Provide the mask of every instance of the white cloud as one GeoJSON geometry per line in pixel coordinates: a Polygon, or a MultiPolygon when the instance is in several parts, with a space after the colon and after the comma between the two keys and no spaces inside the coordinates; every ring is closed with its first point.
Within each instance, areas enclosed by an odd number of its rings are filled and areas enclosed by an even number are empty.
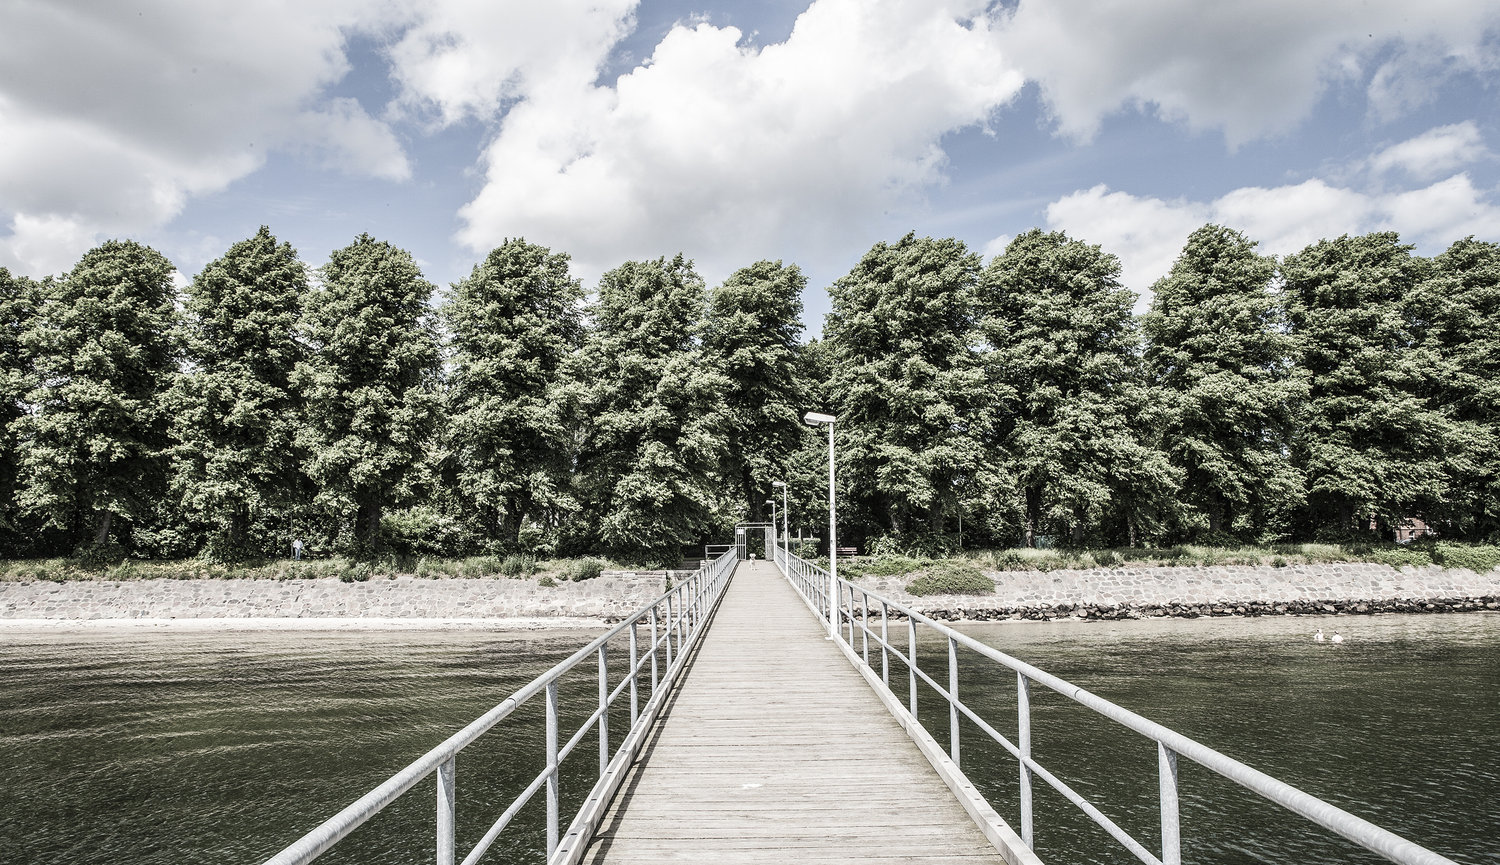
{"type": "Polygon", "coordinates": [[[129,4],[17,0],[0,12],[0,206],[10,221],[10,236],[0,238],[0,261],[24,272],[45,273],[73,259],[102,235],[136,233],[162,226],[180,212],[189,197],[220,190],[262,165],[269,151],[279,148],[309,149],[343,170],[399,180],[410,172],[392,131],[352,101],[328,99],[324,91],[346,74],[345,38],[358,27],[386,27],[381,0],[352,0],[311,4],[288,0],[208,4],[151,0],[129,4]]]}
{"type": "Polygon", "coordinates": [[[817,0],[799,17],[787,41],[758,48],[743,45],[739,29],[679,24],[657,45],[650,59],[610,87],[577,86],[528,98],[511,109],[485,155],[487,185],[464,210],[460,239],[477,252],[516,234],[573,252],[580,273],[590,276],[625,259],[693,250],[711,280],[732,268],[804,243],[821,247],[867,241],[872,222],[940,179],[945,158],[939,140],[949,131],[984,123],[1023,83],[1005,64],[980,0],[862,2],[858,0],[817,0]]]}
{"type": "Polygon", "coordinates": [[[1459,174],[1430,185],[1406,191],[1368,193],[1331,186],[1319,179],[1275,188],[1250,187],[1238,189],[1210,202],[1162,199],[1109,190],[1102,185],[1070,194],[1047,206],[1046,223],[1121,257],[1123,284],[1142,294],[1142,308],[1149,299],[1149,287],[1167,274],[1191,231],[1210,222],[1230,227],[1259,242],[1261,253],[1289,255],[1320,239],[1392,229],[1428,255],[1439,251],[1454,241],[1471,234],[1487,239],[1500,238],[1500,205],[1493,196],[1476,189],[1467,175],[1459,174]]]}
{"type": "Polygon", "coordinates": [[[1489,153],[1473,120],[1435,128],[1419,136],[1386,148],[1373,155],[1368,162],[1369,170],[1378,175],[1398,171],[1419,179],[1429,179],[1444,175],[1486,157],[1489,153]]]}
{"type": "Polygon", "coordinates": [[[434,111],[440,124],[449,125],[471,117],[487,121],[499,115],[507,100],[590,85],[611,48],[628,32],[637,0],[551,0],[545,3],[499,3],[486,0],[443,0],[413,4],[419,19],[389,50],[394,78],[401,87],[398,109],[420,113],[434,111]]]}
{"type": "Polygon", "coordinates": [[[1105,116],[1122,109],[1139,108],[1198,129],[1222,129],[1231,145],[1287,129],[1306,116],[1330,85],[1369,80],[1368,95],[1373,112],[1386,117],[1427,100],[1440,80],[1456,72],[1493,68],[1496,46],[1485,38],[1500,25],[1500,5],[1490,0],[1426,0],[1418,11],[1408,0],[1268,0],[1206,3],[1201,0],[1082,0],[1068,3],[1022,0],[1003,28],[1003,47],[1030,78],[1038,81],[1064,135],[1091,138],[1105,116]]]}

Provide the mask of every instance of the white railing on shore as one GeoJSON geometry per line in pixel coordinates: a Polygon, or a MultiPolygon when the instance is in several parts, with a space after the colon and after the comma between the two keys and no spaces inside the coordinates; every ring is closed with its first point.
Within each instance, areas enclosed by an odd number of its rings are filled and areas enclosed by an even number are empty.
{"type": "Polygon", "coordinates": [[[546,843],[549,865],[578,862],[633,760],[726,588],[736,560],[733,549],[702,566],[699,570],[557,665],[267,861],[264,865],[301,865],[312,861],[428,776],[437,773],[436,854],[437,865],[454,865],[456,818],[456,755],[536,695],[545,693],[545,767],[507,807],[462,862],[475,865],[522,808],[545,785],[547,814],[546,843]],[[599,731],[599,778],[565,832],[560,832],[559,767],[590,730],[599,731]],[[559,748],[559,681],[566,673],[596,658],[598,705],[588,720],[559,748]],[[629,670],[611,690],[606,660],[608,644],[628,631],[629,670]],[[609,711],[628,692],[631,726],[612,753],[610,746],[609,711]],[[639,632],[648,628],[647,643],[641,647],[639,632]],[[650,667],[649,688],[643,688],[645,668],[650,667]]]}
{"type": "Polygon", "coordinates": [[[955,768],[961,765],[960,717],[965,717],[1018,761],[1020,836],[1027,847],[1034,847],[1032,780],[1042,779],[1091,818],[1113,838],[1147,865],[1181,865],[1177,758],[1184,757],[1301,816],[1392,861],[1406,865],[1453,865],[1457,863],[1074,685],[979,642],[904,605],[871,592],[844,579],[832,580],[826,570],[778,548],[774,557],[778,567],[857,665],[862,664],[873,687],[884,690],[888,705],[908,716],[903,722],[923,726],[917,716],[919,679],[946,701],[949,711],[948,751],[955,768]],[[1157,750],[1161,841],[1160,858],[1131,836],[1093,804],[1032,757],[1030,694],[1032,683],[1042,685],[1154,741],[1157,750]],[[1017,684],[1017,741],[1013,742],[958,697],[960,648],[1015,672],[1017,684]],[[947,641],[948,665],[946,685],[919,668],[917,657],[919,624],[947,641]],[[908,704],[905,708],[890,687],[892,658],[907,668],[908,704]],[[907,639],[904,651],[891,642],[890,625],[893,616],[906,621],[907,639]],[[836,593],[837,620],[830,621],[829,591],[836,593]],[[879,654],[879,671],[870,664],[872,643],[879,654]],[[877,609],[879,619],[872,624],[871,609],[877,609]]]}

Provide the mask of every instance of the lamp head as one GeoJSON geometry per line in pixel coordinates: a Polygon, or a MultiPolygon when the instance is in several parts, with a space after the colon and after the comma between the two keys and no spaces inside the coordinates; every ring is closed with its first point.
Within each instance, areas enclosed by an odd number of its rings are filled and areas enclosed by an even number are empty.
{"type": "Polygon", "coordinates": [[[809,424],[831,424],[835,423],[836,418],[831,415],[813,412],[807,412],[804,416],[803,421],[809,424]]]}
{"type": "Polygon", "coordinates": [[[773,487],[784,487],[786,486],[785,482],[777,480],[772,482],[773,487]]]}

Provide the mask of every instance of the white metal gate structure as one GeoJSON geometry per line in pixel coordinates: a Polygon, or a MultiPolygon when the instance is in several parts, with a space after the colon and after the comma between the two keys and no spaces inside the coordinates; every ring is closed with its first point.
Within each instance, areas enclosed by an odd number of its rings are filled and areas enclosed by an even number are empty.
{"type": "Polygon", "coordinates": [[[549,864],[578,862],[610,801],[638,754],[647,734],[705,630],[731,576],[737,558],[732,549],[702,566],[699,570],[542,675],[270,859],[264,865],[301,865],[312,861],[430,775],[437,774],[435,834],[437,865],[454,865],[456,857],[456,762],[459,752],[506,719],[530,698],[545,695],[545,767],[496,819],[478,843],[462,859],[463,865],[475,865],[535,793],[546,787],[546,846],[549,864]],[[560,826],[559,767],[590,731],[597,731],[599,742],[599,778],[564,832],[560,826]],[[596,660],[598,706],[565,743],[559,744],[559,685],[563,675],[596,660]],[[611,687],[607,666],[607,648],[612,640],[629,634],[629,672],[611,687]],[[631,726],[611,751],[608,711],[617,701],[629,700],[631,726]],[[649,668],[649,687],[641,694],[649,668]]]}
{"type": "Polygon", "coordinates": [[[977,789],[961,773],[960,716],[967,719],[1018,761],[1021,841],[1034,848],[1032,780],[1039,777],[1070,801],[1141,861],[1150,865],[1181,865],[1177,760],[1184,757],[1348,840],[1401,865],[1453,865],[1457,863],[1087,691],[977,641],[914,610],[842,579],[832,580],[826,570],[778,548],[775,562],[881,699],[919,745],[936,741],[917,718],[919,679],[935,691],[949,706],[948,754],[927,754],[956,794],[974,795],[977,789]],[[1123,830],[1100,809],[1032,757],[1030,695],[1033,684],[1048,688],[1153,741],[1157,749],[1161,842],[1160,857],[1123,830]],[[1018,716],[1015,743],[959,698],[960,649],[966,657],[1010,669],[1016,676],[1018,716]],[[917,662],[918,626],[946,641],[948,660],[946,682],[921,669],[917,662]],[[904,666],[908,684],[905,705],[891,688],[893,658],[898,681],[904,666]],[[905,640],[893,639],[890,623],[904,620],[905,640]],[[872,667],[872,644],[878,656],[872,667]],[[950,779],[942,763],[957,777],[950,779]]]}

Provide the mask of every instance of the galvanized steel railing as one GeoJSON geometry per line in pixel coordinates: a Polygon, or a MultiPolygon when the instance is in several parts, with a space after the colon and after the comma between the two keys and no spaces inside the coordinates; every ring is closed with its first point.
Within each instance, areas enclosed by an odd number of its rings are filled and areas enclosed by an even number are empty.
{"type": "Polygon", "coordinates": [[[1147,865],[1178,865],[1182,862],[1178,805],[1178,757],[1191,760],[1353,842],[1402,865],[1453,865],[1457,863],[1074,685],[979,642],[908,607],[839,578],[835,589],[827,571],[779,548],[774,555],[779,568],[832,633],[869,672],[868,679],[890,697],[889,703],[918,726],[918,679],[929,685],[949,706],[949,753],[956,768],[961,758],[960,716],[966,718],[1019,761],[1020,839],[1034,849],[1032,791],[1033,777],[1042,779],[1091,818],[1112,837],[1147,865]],[[1155,855],[1074,789],[1032,758],[1030,693],[1033,682],[1046,687],[1156,742],[1162,855],[1155,855]],[[960,647],[1017,673],[1017,742],[1011,741],[961,700],[958,693],[960,647]],[[928,627],[948,642],[948,668],[946,685],[918,667],[918,624],[928,627]],[[907,667],[909,707],[903,710],[889,683],[892,656],[907,667]],[[905,653],[890,641],[891,615],[906,621],[907,636],[905,653]],[[829,591],[836,593],[838,622],[829,622],[829,591]],[[880,656],[878,673],[870,663],[872,642],[880,656]],[[878,609],[879,618],[872,628],[871,609],[878,609]]]}
{"type": "Polygon", "coordinates": [[[726,587],[737,557],[726,552],[530,683],[371,791],[267,861],[264,865],[301,865],[312,861],[428,776],[437,773],[436,865],[453,865],[456,856],[456,755],[534,696],[545,693],[545,767],[506,808],[462,861],[463,865],[475,865],[523,807],[545,785],[546,791],[548,865],[577,862],[631,763],[726,587]],[[565,833],[560,833],[559,767],[593,728],[599,731],[599,779],[565,833]],[[598,668],[598,707],[565,744],[559,745],[559,681],[563,675],[596,657],[598,668]],[[608,677],[607,652],[609,641],[629,631],[629,670],[611,690],[608,677]],[[609,710],[628,691],[632,726],[612,753],[610,749],[609,710]],[[650,666],[650,685],[644,707],[640,701],[645,667],[650,666]],[[650,628],[646,646],[638,644],[642,628],[650,628]]]}

